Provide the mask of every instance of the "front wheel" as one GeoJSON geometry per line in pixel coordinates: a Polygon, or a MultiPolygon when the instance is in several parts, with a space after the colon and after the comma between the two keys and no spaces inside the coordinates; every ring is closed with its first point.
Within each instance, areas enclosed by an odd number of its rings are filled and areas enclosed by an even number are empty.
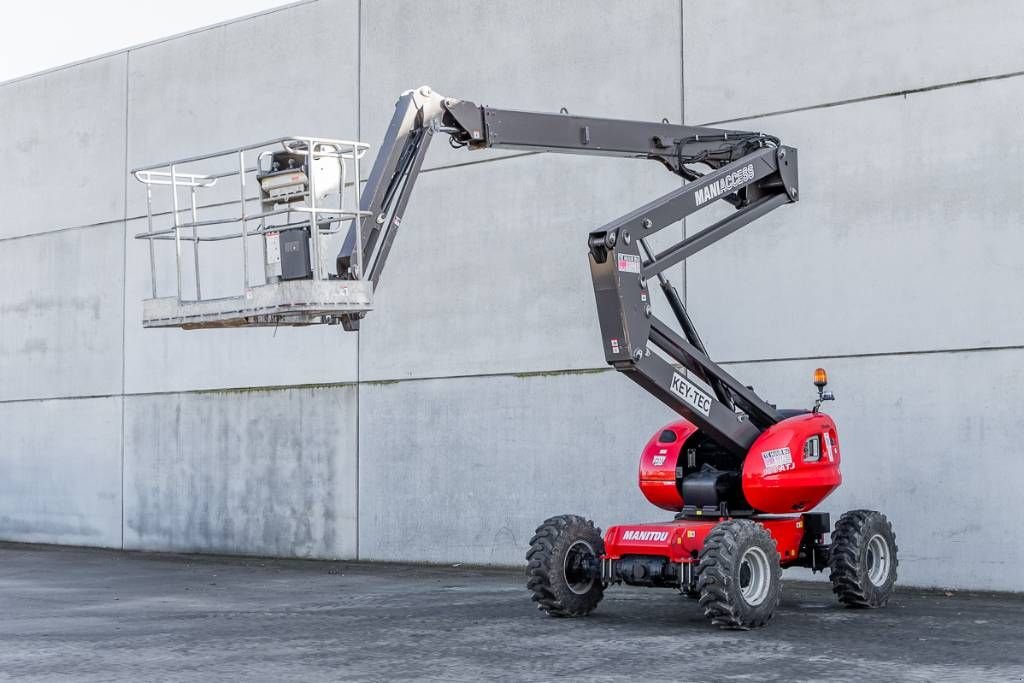
{"type": "Polygon", "coordinates": [[[762,525],[750,520],[727,520],[716,525],[708,535],[699,556],[698,579],[699,603],[708,619],[714,624],[725,628],[746,629],[763,626],[771,619],[781,597],[781,567],[775,541],[762,525]]]}
{"type": "Polygon", "coordinates": [[[845,513],[837,522],[832,537],[830,556],[830,579],[833,585],[833,590],[841,603],[850,607],[875,608],[884,606],[891,596],[897,576],[898,558],[898,549],[891,523],[882,513],[869,510],[856,510],[845,513]]]}
{"type": "Polygon", "coordinates": [[[594,610],[603,597],[604,586],[600,577],[600,558],[605,551],[600,531],[593,522],[577,515],[561,515],[547,519],[537,529],[526,557],[528,564],[528,588],[539,609],[552,616],[563,617],[578,617],[587,615],[594,610]]]}

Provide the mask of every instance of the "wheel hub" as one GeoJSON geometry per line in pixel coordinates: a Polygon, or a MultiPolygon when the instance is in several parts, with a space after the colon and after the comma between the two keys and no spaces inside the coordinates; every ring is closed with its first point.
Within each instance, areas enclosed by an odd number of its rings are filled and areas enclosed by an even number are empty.
{"type": "Polygon", "coordinates": [[[582,540],[577,540],[569,548],[565,556],[563,570],[567,585],[571,592],[578,595],[583,595],[591,590],[595,582],[591,567],[597,555],[589,542],[582,540]]]}
{"type": "Polygon", "coordinates": [[[866,560],[868,580],[876,587],[880,587],[884,585],[888,577],[892,559],[888,544],[882,534],[874,534],[867,543],[867,556],[866,560]]]}
{"type": "Polygon", "coordinates": [[[764,602],[768,595],[771,584],[771,565],[767,555],[763,549],[757,546],[746,549],[740,561],[739,574],[740,592],[743,599],[748,605],[757,606],[764,602]]]}

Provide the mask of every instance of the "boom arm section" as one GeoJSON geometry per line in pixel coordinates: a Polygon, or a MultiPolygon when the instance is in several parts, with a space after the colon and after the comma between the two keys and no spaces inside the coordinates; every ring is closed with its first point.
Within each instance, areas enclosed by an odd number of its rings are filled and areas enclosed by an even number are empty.
{"type": "MultiPolygon", "coordinates": [[[[713,437],[724,448],[742,456],[763,430],[782,419],[777,410],[711,361],[676,289],[663,273],[667,269],[798,196],[797,152],[771,136],[755,132],[497,109],[443,97],[424,87],[401,96],[361,198],[362,222],[350,230],[336,262],[339,278],[367,278],[376,285],[402,221],[406,205],[432,138],[440,132],[448,135],[451,146],[472,149],[491,148],[635,158],[655,160],[689,183],[591,232],[588,241],[592,274],[606,361],[713,437]],[[735,212],[659,252],[652,251],[646,239],[719,200],[732,204],[735,212]],[[656,278],[683,332],[682,336],[652,314],[648,279],[656,278]],[[676,369],[676,362],[709,386],[712,396],[676,369]]],[[[359,317],[341,319],[346,329],[358,329],[359,317]]]]}

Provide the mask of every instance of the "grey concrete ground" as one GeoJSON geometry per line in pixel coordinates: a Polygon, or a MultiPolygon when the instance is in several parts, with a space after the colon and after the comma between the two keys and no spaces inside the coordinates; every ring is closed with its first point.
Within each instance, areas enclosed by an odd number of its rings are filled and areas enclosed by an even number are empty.
{"type": "Polygon", "coordinates": [[[537,612],[526,598],[521,572],[501,569],[140,554],[46,546],[0,545],[0,678],[48,680],[341,680],[441,679],[446,680],[613,680],[907,680],[1024,681],[1024,597],[1001,594],[900,591],[889,609],[871,612],[840,609],[824,584],[788,582],[779,614],[768,628],[753,632],[725,632],[708,627],[693,602],[666,590],[614,589],[591,618],[556,621],[537,612]]]}

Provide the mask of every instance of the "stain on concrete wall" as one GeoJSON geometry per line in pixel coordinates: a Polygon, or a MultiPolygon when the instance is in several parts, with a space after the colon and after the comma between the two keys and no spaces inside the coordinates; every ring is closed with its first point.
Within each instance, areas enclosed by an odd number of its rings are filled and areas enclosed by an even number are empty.
{"type": "Polygon", "coordinates": [[[293,557],[355,558],[356,554],[356,508],[355,453],[351,445],[356,433],[356,388],[352,385],[307,389],[205,392],[128,397],[125,412],[125,548],[241,553],[293,557]]]}

